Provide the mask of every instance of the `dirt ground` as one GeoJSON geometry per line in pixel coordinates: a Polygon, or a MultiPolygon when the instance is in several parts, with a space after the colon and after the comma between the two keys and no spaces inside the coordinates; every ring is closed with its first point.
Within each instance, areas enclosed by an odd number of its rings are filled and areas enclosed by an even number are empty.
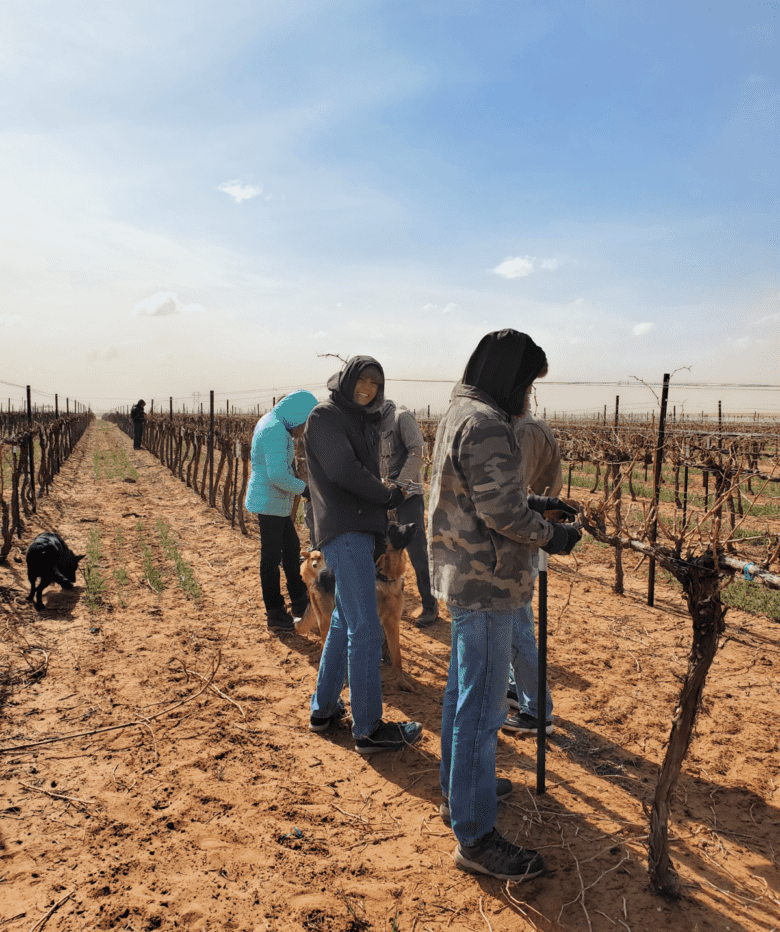
{"type": "Polygon", "coordinates": [[[657,932],[661,930],[770,932],[780,927],[778,703],[780,632],[768,619],[730,611],[726,635],[705,689],[705,707],[675,795],[670,843],[685,895],[671,904],[650,892],[646,870],[647,814],[687,661],[691,622],[678,591],[659,581],[654,609],[646,607],[646,577],[627,560],[626,596],[613,595],[610,553],[592,545],[581,559],[550,559],[549,660],[557,730],[547,741],[547,791],[536,795],[536,739],[500,733],[497,770],[514,781],[513,796],[499,807],[499,828],[516,841],[544,852],[548,874],[520,886],[465,874],[454,867],[455,838],[438,815],[439,726],[449,650],[449,618],[420,633],[407,620],[420,607],[410,570],[401,646],[417,691],[401,692],[383,667],[385,719],[422,721],[425,734],[417,747],[364,759],[355,752],[347,721],[320,736],[308,732],[308,706],[320,654],[314,638],[270,635],[265,623],[258,573],[258,540],[243,535],[113,426],[97,421],[89,429],[0,572],[0,671],[5,685],[0,723],[0,927],[4,931],[125,929],[375,932],[542,930],[657,932]],[[40,616],[28,602],[23,550],[40,530],[55,529],[81,554],[94,528],[100,531],[101,573],[107,582],[102,608],[87,608],[82,574],[73,592],[49,587],[40,616]],[[173,562],[161,549],[157,525],[162,518],[203,591],[197,602],[176,585],[173,562]],[[94,476],[95,450],[123,450],[138,470],[138,481],[94,476]],[[155,563],[164,568],[166,587],[158,596],[145,579],[138,524],[155,563]]]}

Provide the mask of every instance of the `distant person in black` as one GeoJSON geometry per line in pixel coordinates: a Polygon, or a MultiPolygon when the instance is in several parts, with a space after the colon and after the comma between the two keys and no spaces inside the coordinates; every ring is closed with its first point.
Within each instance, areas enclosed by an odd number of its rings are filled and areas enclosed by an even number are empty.
{"type": "Polygon", "coordinates": [[[143,435],[144,421],[144,415],[145,401],[141,399],[131,408],[130,415],[133,425],[133,439],[134,449],[141,449],[143,435]]]}

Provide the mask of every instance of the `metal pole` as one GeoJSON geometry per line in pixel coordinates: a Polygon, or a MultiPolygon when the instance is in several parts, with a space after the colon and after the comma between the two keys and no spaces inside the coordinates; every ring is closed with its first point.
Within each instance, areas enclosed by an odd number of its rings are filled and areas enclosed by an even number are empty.
{"type": "Polygon", "coordinates": [[[547,672],[547,624],[548,568],[547,553],[539,549],[538,604],[538,673],[537,696],[537,795],[545,794],[546,762],[546,694],[547,672]]]}
{"type": "MultiPolygon", "coordinates": [[[[653,519],[650,532],[650,543],[655,544],[657,536],[658,511],[660,496],[660,490],[665,432],[665,425],[670,375],[666,373],[664,376],[656,453],[654,466],[653,497],[652,503],[653,513],[653,519]]],[[[655,562],[655,558],[651,557],[649,561],[648,606],[654,606],[655,562]]]]}

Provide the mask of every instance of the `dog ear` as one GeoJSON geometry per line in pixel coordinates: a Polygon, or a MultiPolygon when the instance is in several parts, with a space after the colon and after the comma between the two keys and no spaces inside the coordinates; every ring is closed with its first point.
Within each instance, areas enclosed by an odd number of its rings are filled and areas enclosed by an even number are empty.
{"type": "Polygon", "coordinates": [[[82,554],[84,555],[74,555],[77,563],[79,562],[86,557],[86,554],[82,554]]]}
{"type": "Polygon", "coordinates": [[[401,545],[404,548],[408,547],[409,543],[414,539],[417,530],[417,526],[414,522],[409,524],[403,525],[399,528],[399,537],[401,545]]]}

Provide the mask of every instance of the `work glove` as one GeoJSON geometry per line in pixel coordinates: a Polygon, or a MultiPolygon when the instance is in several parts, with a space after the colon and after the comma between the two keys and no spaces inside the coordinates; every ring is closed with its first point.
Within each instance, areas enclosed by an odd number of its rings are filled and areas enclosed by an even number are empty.
{"type": "Polygon", "coordinates": [[[309,502],[311,498],[308,484],[306,484],[304,488],[300,494],[303,499],[309,502]]]}
{"type": "Polygon", "coordinates": [[[385,504],[388,511],[394,510],[403,502],[405,497],[402,489],[396,485],[390,488],[389,496],[385,504]]]}
{"type": "Polygon", "coordinates": [[[543,515],[546,511],[559,511],[564,513],[564,522],[577,514],[577,509],[567,503],[559,498],[533,495],[529,495],[527,499],[529,507],[536,512],[543,515]]]}
{"type": "Polygon", "coordinates": [[[552,523],[553,536],[549,542],[541,548],[549,554],[562,554],[566,555],[570,553],[581,538],[581,531],[572,525],[552,523]]]}

